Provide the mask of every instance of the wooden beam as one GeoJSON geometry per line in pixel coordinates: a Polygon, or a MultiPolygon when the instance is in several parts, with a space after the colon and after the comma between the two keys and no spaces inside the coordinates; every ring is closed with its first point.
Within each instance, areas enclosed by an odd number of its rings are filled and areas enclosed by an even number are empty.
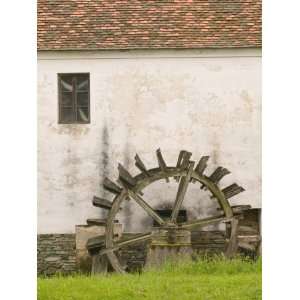
{"type": "Polygon", "coordinates": [[[94,206],[99,207],[105,209],[111,209],[112,205],[112,204],[109,200],[102,198],[100,198],[96,196],[94,196],[93,201],[94,202],[92,202],[94,206]]]}
{"type": "MultiPolygon", "coordinates": [[[[90,225],[105,226],[106,226],[107,222],[107,219],[89,218],[91,219],[87,219],[87,224],[90,225]]],[[[116,220],[114,220],[114,223],[118,223],[118,221],[116,220]]]]}
{"type": "Polygon", "coordinates": [[[120,194],[122,190],[119,186],[112,181],[106,177],[105,176],[103,183],[103,185],[104,189],[105,189],[114,194],[120,194]]]}
{"type": "Polygon", "coordinates": [[[133,192],[134,191],[128,190],[128,195],[138,203],[147,213],[150,217],[151,217],[161,225],[162,225],[165,223],[163,219],[153,210],[151,206],[146,203],[141,197],[133,192]]]}
{"type": "Polygon", "coordinates": [[[170,221],[174,223],[176,222],[178,215],[180,209],[186,193],[190,180],[193,170],[195,162],[193,161],[192,160],[189,164],[187,175],[182,177],[180,181],[176,197],[172,212],[171,219],[170,221]]]}
{"type": "MultiPolygon", "coordinates": [[[[219,182],[225,175],[230,174],[230,170],[229,172],[226,168],[220,167],[219,167],[208,177],[213,183],[218,184],[219,182]]],[[[205,185],[203,184],[201,187],[201,189],[206,189],[205,185]]]]}
{"type": "Polygon", "coordinates": [[[226,199],[228,199],[246,190],[244,188],[240,186],[235,183],[223,189],[222,190],[223,193],[226,199]]]}
{"type": "Polygon", "coordinates": [[[136,182],[135,178],[122,166],[123,165],[119,163],[118,166],[119,176],[119,180],[124,183],[125,181],[125,184],[130,186],[133,187],[135,186],[136,182]]]}
{"type": "Polygon", "coordinates": [[[230,172],[228,169],[221,167],[219,167],[208,177],[216,184],[225,176],[231,173],[230,172]]]}
{"type": "Polygon", "coordinates": [[[220,215],[220,216],[211,217],[202,219],[189,221],[184,223],[180,224],[180,227],[185,228],[197,227],[201,227],[218,223],[231,221],[233,219],[231,218],[225,217],[224,215],[220,215]]]}
{"type": "Polygon", "coordinates": [[[143,241],[150,240],[153,234],[150,232],[151,233],[141,234],[137,234],[130,238],[126,239],[121,239],[117,242],[111,247],[100,250],[99,255],[102,255],[110,253],[117,250],[122,247],[137,243],[143,241]]]}
{"type": "Polygon", "coordinates": [[[135,163],[136,167],[143,173],[147,176],[149,177],[150,175],[145,165],[142,161],[138,155],[139,154],[136,154],[135,159],[136,162],[135,163]]]}
{"type": "MultiPolygon", "coordinates": [[[[177,163],[176,168],[180,168],[182,170],[186,169],[188,167],[189,163],[189,159],[191,158],[192,154],[193,153],[183,150],[181,150],[179,154],[178,160],[177,163]]],[[[175,176],[174,179],[178,182],[180,180],[180,176],[175,176]]]]}
{"type": "Polygon", "coordinates": [[[231,222],[231,231],[230,240],[229,240],[225,254],[226,257],[231,258],[235,256],[237,252],[238,248],[237,229],[238,231],[238,219],[234,218],[233,218],[231,222]]]}
{"type": "MultiPolygon", "coordinates": [[[[160,149],[157,149],[156,152],[157,157],[159,166],[160,169],[165,172],[167,167],[167,166],[164,160],[160,149]]],[[[166,175],[165,180],[166,178],[166,182],[169,182],[169,179],[166,175]]]]}

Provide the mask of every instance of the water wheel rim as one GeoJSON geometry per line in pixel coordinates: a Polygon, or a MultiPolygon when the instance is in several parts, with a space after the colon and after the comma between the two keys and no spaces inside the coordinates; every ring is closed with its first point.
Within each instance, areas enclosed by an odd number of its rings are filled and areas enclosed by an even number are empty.
{"type": "MultiPolygon", "coordinates": [[[[233,212],[228,200],[218,185],[210,181],[208,177],[204,175],[200,175],[193,169],[191,176],[191,178],[204,185],[212,194],[217,200],[226,218],[231,219],[230,234],[229,242],[227,248],[229,247],[230,243],[234,238],[233,229],[236,230],[235,221],[233,218],[233,212]]],[[[156,181],[177,176],[187,176],[187,171],[176,167],[166,167],[165,169],[155,168],[148,170],[149,175],[141,173],[134,177],[137,183],[131,190],[136,193],[141,192],[146,187],[156,181]]],[[[115,196],[114,200],[113,200],[111,209],[108,214],[106,229],[105,245],[107,249],[112,249],[115,247],[114,237],[113,229],[114,231],[114,221],[116,216],[120,209],[122,203],[128,196],[128,190],[123,187],[121,193],[115,196]]],[[[122,267],[120,262],[113,250],[111,250],[106,254],[110,263],[116,272],[121,273],[125,273],[125,269],[122,267]]]]}

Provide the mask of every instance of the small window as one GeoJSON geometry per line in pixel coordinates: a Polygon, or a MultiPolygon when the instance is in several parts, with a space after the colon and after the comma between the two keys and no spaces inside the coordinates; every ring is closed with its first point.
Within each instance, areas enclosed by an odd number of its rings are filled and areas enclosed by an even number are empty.
{"type": "Polygon", "coordinates": [[[58,74],[59,101],[59,123],[64,124],[83,124],[90,123],[90,92],[89,77],[89,73],[78,73],[74,74],[58,74]]]}

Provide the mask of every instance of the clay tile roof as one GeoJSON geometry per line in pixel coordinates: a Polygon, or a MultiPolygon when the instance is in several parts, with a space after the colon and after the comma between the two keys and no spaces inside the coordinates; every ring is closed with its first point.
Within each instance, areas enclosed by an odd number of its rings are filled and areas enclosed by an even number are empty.
{"type": "Polygon", "coordinates": [[[261,0],[144,0],[38,0],[38,50],[53,50],[136,49],[181,48],[223,48],[246,47],[261,47],[261,0]]]}

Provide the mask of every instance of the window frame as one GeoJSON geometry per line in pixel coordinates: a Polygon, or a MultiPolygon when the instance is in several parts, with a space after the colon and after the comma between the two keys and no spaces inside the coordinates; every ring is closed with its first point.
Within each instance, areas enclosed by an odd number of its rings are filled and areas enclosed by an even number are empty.
{"type": "Polygon", "coordinates": [[[91,122],[90,111],[90,73],[88,72],[77,72],[75,73],[57,73],[58,85],[58,124],[90,124],[91,122]],[[68,75],[72,77],[72,98],[71,96],[72,102],[72,114],[73,120],[69,121],[64,121],[62,118],[62,109],[64,106],[62,105],[63,101],[62,100],[62,96],[63,92],[61,83],[62,77],[62,76],[66,76],[64,75],[68,75]],[[77,99],[77,94],[78,92],[76,88],[77,84],[76,79],[76,75],[88,75],[88,84],[87,91],[88,97],[87,102],[87,106],[78,106],[77,99]],[[80,121],[78,120],[77,109],[79,107],[83,107],[87,108],[88,117],[88,121],[80,121]]]}

